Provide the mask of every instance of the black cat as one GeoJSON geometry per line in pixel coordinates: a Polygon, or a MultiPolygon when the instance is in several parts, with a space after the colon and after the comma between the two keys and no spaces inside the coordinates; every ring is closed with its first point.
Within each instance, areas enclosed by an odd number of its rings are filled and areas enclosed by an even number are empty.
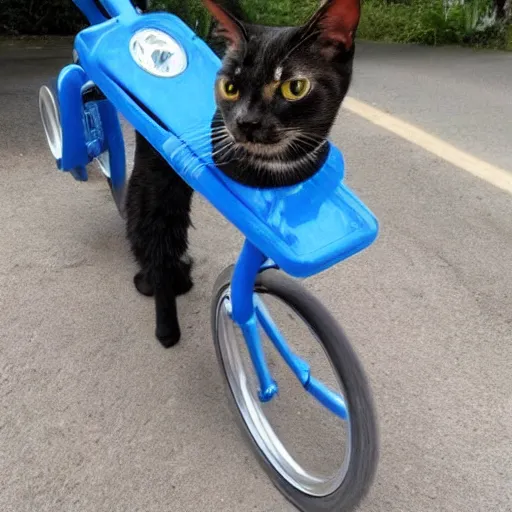
{"type": "Polygon", "coordinates": [[[192,260],[187,256],[188,242],[188,230],[190,226],[190,210],[193,191],[172,169],[157,151],[137,132],[134,168],[128,187],[126,203],[127,225],[127,233],[133,253],[141,269],[134,277],[134,283],[138,291],[144,295],[155,297],[156,313],[156,336],[165,347],[170,347],[178,342],[181,336],[177,315],[176,296],[187,293],[193,286],[191,278],[192,260]]]}
{"type": "MultiPolygon", "coordinates": [[[[350,84],[354,51],[354,38],[360,15],[359,0],[333,0],[325,2],[307,23],[300,27],[281,28],[252,25],[242,22],[214,0],[202,0],[218,23],[217,35],[225,39],[227,49],[216,83],[216,98],[218,109],[212,123],[214,158],[220,170],[245,185],[257,187],[275,187],[294,184],[309,178],[319,169],[328,152],[327,137],[350,84]]],[[[134,255],[141,269],[133,280],[139,293],[155,297],[156,311],[156,336],[165,347],[171,347],[179,341],[181,335],[175,297],[192,289],[192,260],[187,253],[192,190],[141,135],[137,133],[134,168],[128,188],[126,205],[128,238],[134,255]]]]}

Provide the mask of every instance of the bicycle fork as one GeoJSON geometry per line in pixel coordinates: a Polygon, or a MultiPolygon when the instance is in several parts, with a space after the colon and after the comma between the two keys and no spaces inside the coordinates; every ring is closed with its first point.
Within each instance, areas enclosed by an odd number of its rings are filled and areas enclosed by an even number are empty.
{"type": "Polygon", "coordinates": [[[312,376],[309,364],[294,353],[272,318],[264,303],[254,291],[255,282],[258,274],[268,268],[279,268],[273,262],[269,261],[263,253],[246,239],[235,268],[231,286],[230,314],[234,322],[241,328],[259,383],[258,395],[261,402],[270,402],[278,393],[278,384],[273,378],[267,363],[258,327],[261,326],[281,356],[301,383],[305,390],[318,400],[321,404],[343,420],[348,420],[349,415],[346,404],[342,396],[332,390],[312,376]]]}

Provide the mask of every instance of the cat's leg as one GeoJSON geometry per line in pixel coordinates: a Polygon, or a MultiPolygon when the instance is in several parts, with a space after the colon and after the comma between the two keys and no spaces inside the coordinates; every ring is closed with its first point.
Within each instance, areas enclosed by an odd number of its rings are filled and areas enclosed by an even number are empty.
{"type": "Polygon", "coordinates": [[[174,240],[175,250],[169,252],[166,259],[159,265],[153,268],[152,273],[148,278],[154,291],[156,314],[156,337],[166,349],[172,347],[180,341],[181,333],[178,316],[176,297],[187,293],[194,286],[191,277],[192,261],[185,252],[179,256],[181,249],[187,245],[186,237],[174,240]]]}
{"type": "Polygon", "coordinates": [[[156,337],[164,347],[169,348],[175,345],[180,341],[181,333],[178,316],[176,297],[186,293],[192,288],[193,284],[191,276],[192,261],[186,259],[174,260],[173,255],[159,268],[153,268],[153,276],[145,276],[142,272],[138,274],[144,282],[143,287],[148,286],[154,293],[156,316],[156,337]]]}
{"type": "MultiPolygon", "coordinates": [[[[193,288],[193,282],[191,276],[191,272],[193,265],[193,260],[188,255],[184,261],[180,261],[174,272],[174,284],[173,289],[177,297],[178,296],[183,295],[187,293],[193,288]]],[[[134,277],[134,283],[136,288],[142,295],[150,297],[154,296],[154,288],[147,271],[141,269],[134,277]]]]}
{"type": "Polygon", "coordinates": [[[181,336],[181,332],[179,324],[176,300],[176,295],[174,289],[175,282],[174,277],[176,274],[174,267],[168,267],[164,269],[155,269],[153,279],[155,295],[156,323],[156,337],[165,348],[169,348],[177,344],[180,340],[181,336]]]}
{"type": "Polygon", "coordinates": [[[129,232],[129,238],[131,246],[131,249],[140,268],[140,271],[134,276],[133,281],[138,292],[145,296],[152,297],[154,294],[154,287],[150,276],[151,260],[151,252],[145,247],[143,242],[145,238],[140,232],[140,228],[135,229],[137,230],[131,229],[129,232]]]}
{"type": "Polygon", "coordinates": [[[191,290],[193,286],[193,282],[191,276],[193,265],[193,260],[188,254],[184,254],[179,261],[175,270],[174,279],[174,290],[177,296],[186,294],[191,290]]]}
{"type": "Polygon", "coordinates": [[[190,224],[190,205],[192,197],[192,190],[180,179],[176,179],[168,196],[172,199],[167,201],[165,215],[157,220],[152,224],[153,234],[151,238],[152,254],[150,266],[151,272],[148,276],[154,290],[156,313],[156,336],[165,347],[170,347],[178,343],[181,335],[177,313],[176,297],[186,293],[192,288],[191,270],[193,265],[192,260],[188,255],[188,232],[190,224]]]}
{"type": "Polygon", "coordinates": [[[173,275],[173,290],[176,296],[183,295],[189,292],[193,286],[193,282],[191,276],[193,265],[193,261],[188,253],[189,239],[189,231],[191,224],[190,214],[193,191],[179,176],[169,169],[172,173],[169,179],[169,186],[167,192],[166,211],[165,228],[166,226],[165,241],[165,246],[167,262],[172,269],[173,275]]]}
{"type": "Polygon", "coordinates": [[[151,297],[154,296],[154,290],[153,286],[150,281],[148,276],[148,272],[145,270],[140,270],[134,277],[134,284],[138,292],[145,296],[151,297]]]}
{"type": "Polygon", "coordinates": [[[192,263],[187,255],[188,247],[188,231],[190,224],[190,210],[193,191],[182,179],[140,134],[136,133],[135,167],[130,180],[127,199],[127,232],[133,253],[141,269],[134,278],[134,284],[141,294],[154,296],[156,312],[156,336],[164,346],[169,347],[177,343],[181,337],[177,313],[176,296],[188,292],[192,287],[191,273],[192,263]]]}

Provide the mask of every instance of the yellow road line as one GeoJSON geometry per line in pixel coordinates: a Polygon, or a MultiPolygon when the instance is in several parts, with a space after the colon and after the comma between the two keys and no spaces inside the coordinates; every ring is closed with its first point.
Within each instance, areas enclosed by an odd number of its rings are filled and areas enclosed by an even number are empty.
{"type": "Polygon", "coordinates": [[[507,192],[512,194],[512,173],[491,164],[460,150],[455,147],[415,126],[371,106],[352,97],[346,97],[343,105],[345,109],[409,141],[465,171],[507,192]]]}

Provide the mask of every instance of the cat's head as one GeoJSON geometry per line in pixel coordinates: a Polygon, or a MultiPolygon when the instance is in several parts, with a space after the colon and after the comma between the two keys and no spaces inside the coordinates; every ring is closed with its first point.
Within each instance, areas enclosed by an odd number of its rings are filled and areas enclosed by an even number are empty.
{"type": "Polygon", "coordinates": [[[325,158],[328,148],[326,139],[350,85],[354,52],[354,38],[360,15],[360,0],[327,0],[303,26],[282,28],[245,24],[237,19],[214,0],[202,0],[218,23],[218,32],[227,42],[227,50],[217,78],[215,92],[218,109],[213,125],[214,154],[218,166],[236,179],[249,185],[266,186],[288,185],[306,179],[314,173],[325,158]]]}

